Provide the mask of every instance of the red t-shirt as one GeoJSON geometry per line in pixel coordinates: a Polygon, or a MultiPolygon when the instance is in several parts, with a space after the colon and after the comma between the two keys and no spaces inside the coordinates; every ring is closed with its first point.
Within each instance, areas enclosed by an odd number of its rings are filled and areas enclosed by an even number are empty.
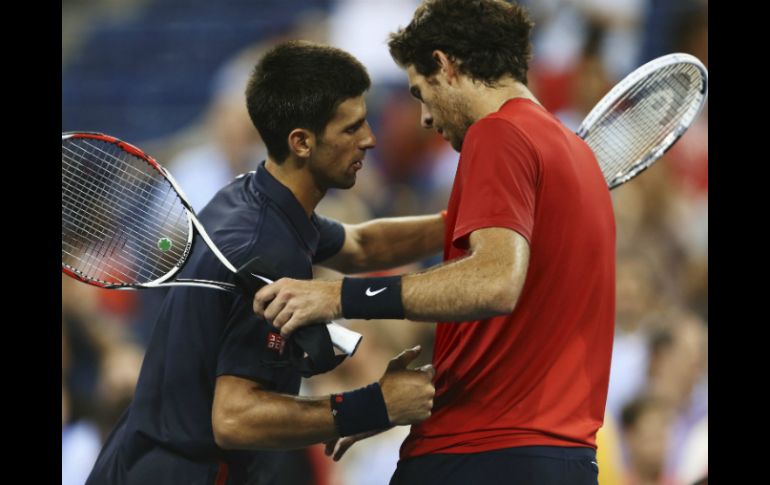
{"type": "Polygon", "coordinates": [[[593,153],[585,143],[540,106],[521,97],[507,101],[500,110],[472,124],[465,138],[447,212],[444,261],[460,258],[467,254],[469,234],[486,227],[510,228],[526,238],[531,248],[527,276],[514,313],[472,322],[438,323],[433,357],[436,391],[432,417],[412,428],[401,449],[401,459],[432,453],[472,453],[511,447],[544,445],[572,447],[595,447],[595,436],[603,421],[609,377],[615,305],[615,224],[609,191],[593,153]]]}

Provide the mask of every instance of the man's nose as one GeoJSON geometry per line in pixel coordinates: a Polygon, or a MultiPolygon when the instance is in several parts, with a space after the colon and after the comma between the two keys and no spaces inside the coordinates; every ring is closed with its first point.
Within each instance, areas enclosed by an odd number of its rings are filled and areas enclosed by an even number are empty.
{"type": "Polygon", "coordinates": [[[428,129],[432,127],[433,120],[432,119],[432,115],[428,108],[423,103],[421,106],[421,123],[422,127],[428,129]]]}
{"type": "Polygon", "coordinates": [[[376,145],[376,138],[370,126],[367,121],[365,125],[365,128],[367,132],[365,137],[362,141],[362,149],[373,149],[376,145]]]}

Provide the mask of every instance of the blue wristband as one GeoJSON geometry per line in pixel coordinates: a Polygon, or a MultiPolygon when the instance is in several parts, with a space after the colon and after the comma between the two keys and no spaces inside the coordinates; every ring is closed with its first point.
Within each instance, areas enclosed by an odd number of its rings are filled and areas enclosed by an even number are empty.
{"type": "Polygon", "coordinates": [[[388,277],[356,278],[343,278],[341,290],[341,303],[343,318],[360,318],[364,319],[381,318],[404,319],[401,285],[402,281],[402,276],[390,276],[388,277]]]}
{"type": "Polygon", "coordinates": [[[360,389],[340,394],[334,394],[330,396],[331,409],[338,432],[341,437],[348,436],[368,431],[373,431],[387,428],[391,426],[381,388],[377,382],[360,389]]]}

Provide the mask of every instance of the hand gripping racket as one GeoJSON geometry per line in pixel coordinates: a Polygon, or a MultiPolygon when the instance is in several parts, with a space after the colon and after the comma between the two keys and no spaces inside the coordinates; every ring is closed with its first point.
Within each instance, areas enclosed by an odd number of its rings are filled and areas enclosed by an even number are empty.
{"type": "MultiPolygon", "coordinates": [[[[236,281],[244,282],[243,272],[235,268],[210,239],[181,190],[169,172],[153,159],[137,148],[113,137],[97,133],[69,133],[62,133],[62,272],[83,282],[103,288],[124,290],[179,286],[195,286],[240,293],[246,288],[253,294],[263,284],[273,283],[270,278],[251,273],[262,281],[251,278],[240,287],[233,283],[200,279],[173,278],[190,256],[196,232],[222,264],[236,275],[236,281]]],[[[326,325],[334,347],[348,355],[353,355],[361,339],[361,335],[332,322],[326,325]]]]}
{"type": "Polygon", "coordinates": [[[609,187],[613,189],[637,176],[663,155],[685,132],[701,110],[707,97],[708,71],[698,59],[688,54],[674,53],[657,58],[634,70],[603,97],[585,118],[577,132],[593,150],[609,187]]]}

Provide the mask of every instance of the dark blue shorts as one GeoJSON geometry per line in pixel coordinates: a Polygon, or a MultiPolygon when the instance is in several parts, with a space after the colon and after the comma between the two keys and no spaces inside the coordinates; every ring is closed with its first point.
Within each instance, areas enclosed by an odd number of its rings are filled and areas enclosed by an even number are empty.
{"type": "Polygon", "coordinates": [[[495,485],[598,485],[598,469],[595,450],[590,448],[573,448],[541,446],[511,448],[471,454],[429,454],[400,461],[389,485],[467,485],[472,484],[495,485]]]}

